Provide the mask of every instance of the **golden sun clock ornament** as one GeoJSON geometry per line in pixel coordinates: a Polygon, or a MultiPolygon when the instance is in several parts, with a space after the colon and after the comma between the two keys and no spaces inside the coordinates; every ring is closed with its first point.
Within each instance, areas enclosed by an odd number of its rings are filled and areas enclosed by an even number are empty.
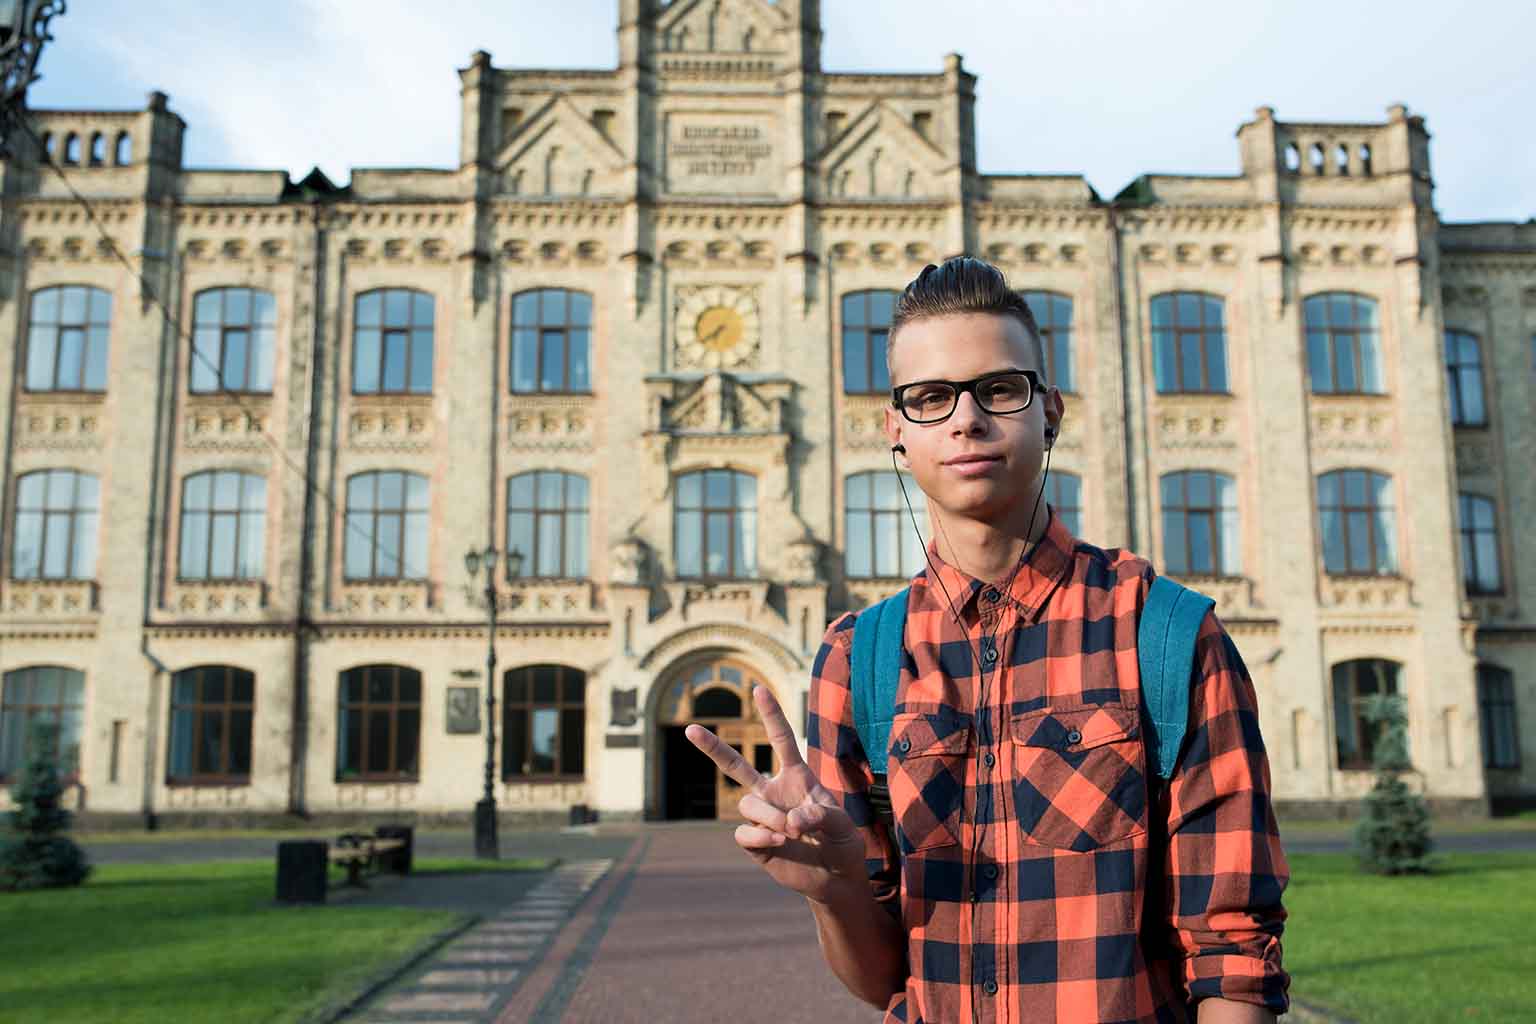
{"type": "Polygon", "coordinates": [[[676,315],[676,365],[678,369],[740,369],[757,367],[760,348],[760,319],[756,298],[751,290],[724,286],[706,286],[680,291],[676,315]]]}

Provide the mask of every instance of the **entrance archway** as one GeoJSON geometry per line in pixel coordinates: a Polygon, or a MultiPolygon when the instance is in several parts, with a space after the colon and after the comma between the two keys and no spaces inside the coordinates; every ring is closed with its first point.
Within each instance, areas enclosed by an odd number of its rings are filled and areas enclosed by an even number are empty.
{"type": "Polygon", "coordinates": [[[751,686],[768,684],[761,674],[740,661],[718,657],[686,664],[667,683],[658,701],[655,719],[658,729],[658,793],[661,817],[668,819],[696,818],[743,821],[736,805],[743,794],[741,787],[722,772],[685,737],[683,728],[692,722],[705,726],[743,755],[759,772],[773,773],[779,769],[765,729],[757,715],[751,699],[751,686]]]}

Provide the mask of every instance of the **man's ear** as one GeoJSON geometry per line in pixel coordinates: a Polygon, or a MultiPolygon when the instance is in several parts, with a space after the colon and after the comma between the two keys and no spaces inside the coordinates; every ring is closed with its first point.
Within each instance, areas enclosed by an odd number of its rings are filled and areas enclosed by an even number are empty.
{"type": "MultiPolygon", "coordinates": [[[[903,446],[901,420],[900,416],[888,405],[884,410],[883,431],[887,439],[888,447],[895,448],[903,446]]],[[[904,447],[899,451],[893,452],[901,468],[909,468],[904,447]]]]}

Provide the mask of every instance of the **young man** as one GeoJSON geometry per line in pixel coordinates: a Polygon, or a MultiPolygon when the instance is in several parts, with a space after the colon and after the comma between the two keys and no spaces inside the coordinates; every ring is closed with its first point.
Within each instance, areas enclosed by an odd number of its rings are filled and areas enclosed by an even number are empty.
{"type": "Polygon", "coordinates": [[[1271,806],[1269,770],[1258,728],[1255,694],[1242,660],[1213,612],[1206,615],[1196,642],[1187,736],[1173,776],[1163,785],[1148,762],[1142,729],[1136,643],[1139,612],[1155,574],[1143,558],[1078,542],[1042,500],[1047,454],[1062,430],[1063,397],[1046,383],[1041,337],[1025,304],[991,265],[960,257],[925,269],[899,299],[887,347],[894,399],[884,418],[890,445],[925,495],[933,534],[925,569],[911,583],[890,751],[864,751],[856,731],[850,688],[851,613],[831,624],[813,668],[805,761],[773,696],[759,687],[753,697],[780,757],[780,774],[764,777],[701,726],[688,726],[689,738],[746,788],[736,842],[778,882],[808,898],[828,963],[854,995],[886,1011],[887,1022],[1267,1022],[1287,1009],[1288,977],[1281,966],[1282,892],[1289,875],[1271,806]],[[888,777],[894,836],[871,804],[872,765],[888,777]]]}

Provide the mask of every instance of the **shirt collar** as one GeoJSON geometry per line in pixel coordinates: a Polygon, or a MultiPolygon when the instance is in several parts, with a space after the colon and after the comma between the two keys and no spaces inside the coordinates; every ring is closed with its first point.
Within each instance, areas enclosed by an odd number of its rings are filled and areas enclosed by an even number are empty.
{"type": "MultiPolygon", "coordinates": [[[[1014,577],[1008,596],[1018,606],[1022,616],[1031,617],[1040,609],[1057,584],[1069,573],[1077,540],[1047,502],[1049,517],[1046,530],[1014,577]]],[[[933,598],[942,604],[947,604],[946,593],[954,600],[956,613],[963,616],[983,591],[1001,589],[968,574],[939,557],[936,540],[929,543],[927,553],[933,567],[917,577],[926,584],[931,572],[936,572],[943,586],[930,592],[933,598]]]]}

